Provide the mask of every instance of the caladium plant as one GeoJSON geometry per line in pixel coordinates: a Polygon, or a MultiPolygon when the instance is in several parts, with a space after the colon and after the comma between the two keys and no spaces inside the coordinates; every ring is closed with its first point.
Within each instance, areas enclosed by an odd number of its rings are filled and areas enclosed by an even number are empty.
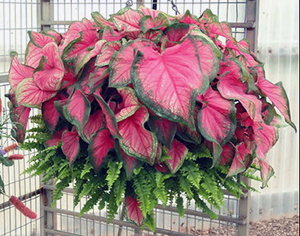
{"type": "MultiPolygon", "coordinates": [[[[175,198],[178,210],[182,215],[184,193],[189,200],[194,199],[197,205],[212,217],[216,215],[205,205],[209,203],[220,209],[223,203],[222,188],[226,188],[237,196],[241,193],[240,187],[250,187],[240,182],[240,175],[251,177],[252,170],[259,170],[263,188],[274,173],[265,156],[278,139],[277,128],[285,124],[281,117],[296,130],[290,115],[288,98],[281,83],[274,84],[266,79],[262,63],[250,49],[249,44],[245,39],[238,41],[233,37],[230,26],[225,22],[219,22],[217,17],[208,9],[199,18],[189,12],[176,16],[171,16],[159,11],[141,7],[137,11],[127,7],[107,19],[96,12],[92,13],[92,19],[73,22],[65,34],[52,30],[41,32],[29,32],[30,39],[24,64],[18,62],[17,54],[13,55],[9,75],[11,108],[13,121],[20,123],[12,133],[18,142],[24,143],[29,109],[40,108],[44,125],[41,131],[49,136],[30,135],[36,139],[36,148],[41,152],[34,160],[34,170],[36,174],[46,170],[45,179],[57,178],[57,193],[75,180],[75,203],[85,194],[91,198],[81,212],[82,214],[98,203],[100,210],[108,202],[109,215],[112,219],[124,196],[125,210],[128,219],[140,226],[145,224],[154,229],[152,210],[159,200],[166,204],[175,198]],[[221,41],[219,36],[225,38],[226,42],[221,41]],[[46,160],[41,153],[47,154],[46,160]],[[46,168],[52,168],[48,174],[46,168]]],[[[23,143],[23,148],[33,147],[31,142],[31,146],[23,143]]]]}

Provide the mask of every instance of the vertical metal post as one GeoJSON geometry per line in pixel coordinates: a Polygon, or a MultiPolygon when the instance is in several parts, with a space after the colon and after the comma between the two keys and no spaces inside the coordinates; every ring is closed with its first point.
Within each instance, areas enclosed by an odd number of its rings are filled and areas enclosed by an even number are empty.
{"type": "MultiPolygon", "coordinates": [[[[48,189],[43,189],[43,191],[41,195],[42,197],[42,207],[41,209],[44,216],[43,219],[43,221],[41,221],[41,235],[50,236],[56,236],[53,234],[48,234],[50,233],[45,234],[44,230],[47,229],[57,229],[57,214],[53,212],[49,212],[44,210],[44,207],[51,207],[51,204],[53,200],[52,195],[52,190],[48,189]]],[[[54,180],[51,180],[46,183],[48,185],[52,185],[54,184],[54,180]]]]}
{"type": "MultiPolygon", "coordinates": [[[[250,23],[254,25],[254,27],[250,28],[246,28],[246,37],[250,44],[250,49],[255,53],[256,53],[257,45],[258,19],[259,11],[259,0],[247,0],[246,5],[246,16],[247,22],[245,23],[250,23]]],[[[242,189],[246,196],[242,196],[239,202],[239,218],[246,221],[246,224],[242,225],[238,225],[238,235],[241,236],[248,236],[249,234],[249,224],[250,202],[250,193],[251,192],[246,189],[242,189]]],[[[243,177],[241,179],[246,185],[250,185],[251,183],[252,182],[248,179],[243,177]]]]}
{"type": "Polygon", "coordinates": [[[47,30],[51,29],[51,25],[50,24],[46,24],[46,22],[53,22],[54,18],[54,12],[53,7],[54,9],[53,0],[41,0],[40,3],[39,19],[39,23],[41,27],[41,30],[47,30]]]}
{"type": "MultiPolygon", "coordinates": [[[[238,227],[238,235],[241,236],[248,236],[249,234],[249,222],[250,204],[250,191],[246,190],[248,189],[243,189],[243,192],[246,194],[242,196],[241,197],[239,201],[239,210],[238,208],[239,214],[239,218],[246,221],[246,224],[239,224],[238,227]]],[[[251,184],[250,183],[250,181],[248,178],[242,177],[241,176],[241,181],[242,181],[247,185],[251,184]]]]}
{"type": "Polygon", "coordinates": [[[252,28],[247,28],[246,31],[246,37],[248,40],[250,44],[250,49],[255,53],[256,53],[257,43],[258,22],[258,18],[259,14],[258,15],[259,9],[259,0],[247,0],[246,5],[246,15],[247,23],[251,23],[255,26],[252,28]]]}

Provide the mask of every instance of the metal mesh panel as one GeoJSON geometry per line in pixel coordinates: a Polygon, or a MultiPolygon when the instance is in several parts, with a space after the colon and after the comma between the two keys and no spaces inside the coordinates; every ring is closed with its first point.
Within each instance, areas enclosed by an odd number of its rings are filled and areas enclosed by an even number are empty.
{"type": "MultiPolygon", "coordinates": [[[[39,194],[40,182],[40,177],[33,177],[27,174],[20,175],[29,165],[28,161],[34,152],[29,153],[28,151],[15,151],[13,152],[23,154],[25,158],[22,160],[15,161],[14,165],[10,167],[0,166],[0,170],[2,178],[5,184],[5,191],[8,196],[13,195],[22,199],[24,204],[38,214],[38,220],[31,220],[22,215],[20,212],[10,205],[6,196],[0,194],[0,235],[9,235],[14,236],[29,235],[33,235],[40,232],[40,198],[39,194]]],[[[2,100],[3,110],[3,118],[9,113],[7,105],[8,99],[3,96],[9,91],[9,84],[3,82],[0,86],[0,96],[2,100]]],[[[0,140],[0,146],[4,147],[9,145],[13,142],[5,137],[0,140]]],[[[7,125],[6,133],[10,133],[11,126],[7,125]]],[[[32,110],[31,115],[37,114],[38,110],[32,110]]],[[[28,127],[29,128],[34,127],[29,122],[28,127]]]]}
{"type": "MultiPolygon", "coordinates": [[[[226,194],[224,199],[225,205],[228,210],[222,209],[219,211],[211,207],[219,216],[218,220],[209,219],[202,213],[200,209],[196,207],[192,200],[189,206],[186,201],[185,206],[186,215],[181,218],[177,212],[175,203],[165,208],[160,205],[158,205],[154,212],[156,220],[156,233],[146,230],[140,231],[132,225],[125,221],[122,215],[122,207],[119,208],[118,214],[110,224],[107,224],[107,213],[106,208],[100,211],[96,206],[86,214],[80,218],[77,217],[78,213],[88,199],[83,198],[76,208],[73,204],[73,190],[71,188],[65,190],[64,196],[57,203],[55,208],[50,208],[46,207],[46,211],[53,213],[55,218],[53,227],[57,232],[61,232],[65,235],[96,235],[94,236],[134,235],[138,232],[144,235],[196,235],[238,235],[238,225],[241,221],[238,214],[239,202],[235,197],[226,194]]],[[[45,185],[44,189],[52,190],[55,186],[45,185]]],[[[48,228],[44,232],[54,233],[53,229],[48,228]]]]}
{"type": "MultiPolygon", "coordinates": [[[[28,39],[27,30],[39,31],[45,26],[50,27],[62,33],[67,31],[69,23],[80,20],[84,17],[91,19],[91,13],[97,11],[107,18],[126,6],[126,0],[42,0],[16,1],[0,1],[0,39],[0,83],[6,81],[10,63],[10,51],[17,51],[19,55],[19,60],[24,62],[25,50],[28,39]],[[47,16],[43,15],[44,10],[47,16]]],[[[68,191],[58,203],[56,208],[42,207],[47,212],[53,214],[54,218],[53,225],[42,232],[40,218],[34,222],[24,217],[12,207],[0,208],[0,235],[43,235],[47,233],[57,233],[57,235],[134,235],[138,233],[145,235],[154,235],[146,230],[141,232],[136,228],[123,220],[120,208],[119,214],[111,224],[107,224],[106,209],[100,211],[96,208],[81,218],[77,217],[79,210],[84,204],[85,199],[74,209],[72,191],[68,191]]],[[[238,213],[241,204],[235,197],[225,194],[225,204],[228,210],[215,211],[220,216],[219,220],[212,220],[204,216],[198,208],[192,203],[190,207],[186,207],[186,215],[181,219],[173,207],[164,209],[160,208],[155,209],[157,230],[156,235],[238,235],[238,224],[244,224],[238,213]]],[[[226,21],[232,23],[233,36],[239,39],[245,38],[247,29],[242,25],[236,23],[247,23],[247,0],[179,0],[173,2],[177,5],[179,13],[183,13],[189,9],[195,16],[200,16],[205,9],[210,8],[214,14],[218,15],[220,21],[226,21]]],[[[24,152],[25,158],[10,168],[2,167],[1,172],[6,184],[5,188],[8,195],[21,196],[34,191],[40,188],[40,179],[31,177],[27,175],[18,176],[28,166],[29,152],[24,152]]],[[[163,0],[142,1],[146,7],[152,8],[156,2],[156,8],[171,15],[176,15],[169,0],[163,0]]],[[[38,194],[23,202],[30,208],[43,217],[43,213],[39,214],[42,203],[38,194]]],[[[2,100],[9,87],[7,83],[0,85],[0,93],[2,100]]],[[[7,198],[0,195],[0,203],[7,202],[7,198]]],[[[0,145],[10,144],[5,140],[1,140],[0,145]]],[[[132,8],[137,8],[136,1],[133,1],[132,8]]],[[[7,114],[7,106],[5,105],[3,114],[7,114]]]]}
{"type": "Polygon", "coordinates": [[[39,31],[38,20],[38,13],[39,1],[37,0],[23,1],[25,0],[17,1],[19,0],[11,1],[5,0],[7,1],[0,1],[0,82],[7,81],[7,74],[9,69],[10,63],[10,52],[15,51],[19,53],[19,60],[24,62],[26,46],[29,39],[27,33],[30,30],[35,31],[39,31]]]}

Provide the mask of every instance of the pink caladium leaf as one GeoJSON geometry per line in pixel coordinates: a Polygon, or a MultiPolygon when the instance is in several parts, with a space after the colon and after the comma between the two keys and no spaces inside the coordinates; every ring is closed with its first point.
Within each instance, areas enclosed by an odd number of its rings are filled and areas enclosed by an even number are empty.
{"type": "Polygon", "coordinates": [[[196,16],[192,14],[191,13],[189,10],[187,10],[184,15],[180,18],[179,17],[178,22],[183,23],[189,24],[193,24],[197,25],[199,24],[198,20],[196,16]]]}
{"type": "Polygon", "coordinates": [[[63,41],[61,45],[59,46],[60,54],[62,54],[65,48],[67,48],[72,44],[77,41],[81,36],[80,32],[94,30],[96,31],[96,29],[92,23],[92,22],[85,18],[84,17],[82,21],[77,21],[70,24],[67,32],[63,34],[63,41]]]}
{"type": "Polygon", "coordinates": [[[176,135],[177,135],[183,140],[187,142],[196,144],[200,144],[203,138],[202,137],[196,130],[192,130],[191,128],[186,125],[178,123],[177,127],[177,131],[176,135]]]}
{"type": "Polygon", "coordinates": [[[174,139],[171,145],[171,149],[165,149],[169,158],[166,161],[166,163],[172,173],[176,173],[183,163],[188,151],[187,147],[182,143],[175,139],[174,139]]]}
{"type": "Polygon", "coordinates": [[[158,17],[159,12],[160,14],[161,12],[156,10],[145,7],[141,5],[140,5],[138,9],[138,10],[144,14],[146,17],[146,15],[150,15],[153,20],[157,15],[158,17]]]}
{"type": "Polygon", "coordinates": [[[210,23],[218,21],[218,17],[215,15],[214,15],[210,9],[206,9],[199,18],[199,22],[204,23],[210,23]]]}
{"type": "Polygon", "coordinates": [[[235,155],[229,170],[227,176],[228,177],[233,175],[237,175],[239,173],[243,172],[249,167],[252,157],[251,153],[247,147],[245,143],[240,143],[240,144],[236,146],[236,150],[235,155]]]}
{"type": "Polygon", "coordinates": [[[178,23],[174,23],[165,29],[163,33],[164,33],[164,37],[162,39],[162,48],[168,48],[173,46],[179,43],[184,40],[187,36],[190,30],[190,26],[188,24],[178,23]]]}
{"type": "Polygon", "coordinates": [[[134,168],[135,170],[139,165],[140,167],[141,162],[140,162],[135,158],[128,155],[117,145],[118,147],[116,149],[117,154],[121,161],[123,161],[126,174],[126,175],[129,180],[132,176],[134,168]]]}
{"type": "Polygon", "coordinates": [[[111,18],[118,30],[121,30],[125,25],[127,33],[128,32],[133,31],[140,31],[140,21],[143,16],[145,16],[139,11],[130,9],[132,8],[125,8],[121,9],[118,13],[111,15],[111,18]]]}
{"type": "Polygon", "coordinates": [[[119,41],[126,36],[125,27],[123,27],[122,31],[118,31],[111,28],[112,27],[106,26],[101,32],[100,30],[99,37],[100,39],[105,40],[108,42],[114,42],[119,41]]]}
{"type": "Polygon", "coordinates": [[[26,78],[19,83],[17,87],[16,94],[16,100],[19,105],[23,105],[29,107],[40,107],[42,103],[50,99],[56,95],[56,92],[50,91],[41,90],[35,83],[33,78],[26,78]]]}
{"type": "Polygon", "coordinates": [[[28,32],[30,39],[30,41],[27,46],[25,58],[25,64],[32,67],[36,68],[39,64],[40,60],[43,55],[42,52],[42,48],[49,43],[54,42],[57,46],[57,42],[55,37],[49,34],[42,32],[40,33],[36,32],[30,31],[28,32]]]}
{"type": "Polygon", "coordinates": [[[193,35],[193,38],[196,44],[199,54],[200,66],[202,73],[212,81],[216,77],[219,70],[219,66],[217,54],[219,54],[218,50],[215,45],[211,42],[205,37],[201,35],[193,35]]]}
{"type": "Polygon", "coordinates": [[[231,40],[227,40],[226,43],[226,47],[232,49],[236,56],[243,55],[246,59],[247,67],[253,67],[259,65],[259,63],[256,58],[254,54],[250,50],[249,42],[248,42],[244,39],[238,42],[231,40]]]}
{"type": "Polygon", "coordinates": [[[55,38],[57,46],[58,45],[59,45],[62,39],[62,35],[56,31],[52,29],[48,30],[43,32],[47,35],[53,36],[55,38]]]}
{"type": "Polygon", "coordinates": [[[235,40],[232,36],[232,32],[231,28],[229,24],[225,22],[213,22],[206,25],[206,26],[208,30],[208,34],[211,39],[216,38],[220,35],[228,39],[233,41],[235,40]]]}
{"type": "Polygon", "coordinates": [[[148,119],[148,113],[146,108],[142,106],[131,116],[119,122],[118,123],[118,129],[122,138],[123,139],[119,139],[119,143],[121,148],[125,151],[125,153],[138,159],[145,162],[150,162],[148,163],[153,164],[156,153],[157,147],[157,140],[154,134],[144,128],[144,124],[148,119]]]}
{"type": "MultiPolygon", "coordinates": [[[[214,91],[211,87],[202,95],[197,97],[197,100],[201,101],[203,106],[200,110],[198,114],[198,127],[201,134],[203,136],[208,140],[222,146],[228,141],[230,140],[233,135],[236,128],[236,119],[235,115],[236,111],[234,102],[223,98],[218,91],[214,91]]],[[[221,154],[216,152],[217,156],[214,156],[214,165],[221,154]]]]}
{"type": "Polygon", "coordinates": [[[62,54],[63,61],[69,64],[72,64],[72,67],[75,74],[76,75],[82,67],[83,62],[84,58],[88,55],[90,51],[88,49],[95,47],[96,42],[100,39],[98,39],[97,31],[94,29],[90,29],[92,30],[87,30],[80,32],[80,37],[75,40],[71,41],[69,45],[64,50],[62,54]]]}
{"type": "Polygon", "coordinates": [[[96,60],[95,65],[99,67],[108,66],[109,64],[109,62],[115,51],[119,51],[121,47],[121,43],[118,41],[114,41],[112,42],[108,42],[102,47],[101,52],[97,57],[96,60]]]}
{"type": "Polygon", "coordinates": [[[273,168],[264,160],[259,160],[259,164],[261,169],[261,176],[262,184],[262,188],[265,188],[266,187],[269,180],[275,173],[273,168]]]}
{"type": "Polygon", "coordinates": [[[278,139],[278,134],[276,128],[270,125],[263,124],[265,123],[263,122],[257,123],[253,122],[252,127],[255,132],[255,134],[254,138],[257,145],[256,154],[256,156],[262,159],[262,160],[266,160],[265,156],[270,149],[274,146],[278,139]]]}
{"type": "Polygon", "coordinates": [[[15,93],[11,90],[8,95],[6,95],[9,99],[10,100],[9,104],[10,116],[10,120],[15,124],[12,128],[11,132],[12,136],[17,142],[22,143],[24,142],[27,126],[29,116],[31,109],[32,108],[25,107],[21,105],[20,106],[16,104],[15,93]]]}
{"type": "Polygon", "coordinates": [[[102,29],[103,29],[108,26],[113,29],[116,29],[116,27],[112,21],[111,19],[107,20],[98,12],[93,12],[91,13],[92,17],[97,25],[102,29]]]}
{"type": "Polygon", "coordinates": [[[158,29],[163,30],[168,26],[170,25],[170,22],[168,18],[165,14],[161,13],[159,13],[154,19],[149,15],[147,15],[141,18],[140,25],[141,30],[145,33],[146,32],[151,29],[154,30],[158,29]]]}
{"type": "Polygon", "coordinates": [[[127,216],[129,221],[134,222],[136,225],[141,226],[143,222],[144,218],[143,214],[140,208],[140,204],[138,200],[138,199],[129,196],[125,198],[126,206],[126,210],[127,216]]]}
{"type": "Polygon", "coordinates": [[[141,32],[140,33],[138,36],[138,38],[151,40],[152,41],[156,44],[158,44],[159,43],[162,36],[162,31],[160,30],[149,30],[145,33],[141,32]]]}
{"type": "Polygon", "coordinates": [[[26,78],[30,78],[33,76],[34,68],[30,67],[31,66],[24,65],[20,63],[17,57],[17,55],[12,56],[11,65],[8,78],[10,85],[13,91],[15,92],[19,83],[26,78]]]}
{"type": "Polygon", "coordinates": [[[134,54],[135,50],[139,50],[142,48],[147,47],[155,49],[154,48],[156,47],[154,43],[148,40],[142,39],[138,39],[134,41],[130,41],[122,47],[119,51],[114,53],[113,57],[110,62],[109,69],[109,86],[112,87],[124,87],[131,83],[131,77],[130,72],[131,66],[134,60],[134,54]]]}
{"type": "Polygon", "coordinates": [[[46,147],[57,146],[59,142],[60,144],[62,141],[62,137],[63,133],[68,129],[65,126],[63,129],[54,131],[54,133],[52,133],[51,138],[45,142],[45,145],[46,147]]]}
{"type": "Polygon", "coordinates": [[[88,120],[82,131],[82,135],[81,136],[86,142],[90,142],[91,140],[91,136],[101,129],[104,128],[104,124],[105,125],[102,111],[99,109],[90,115],[88,120]]]}
{"type": "Polygon", "coordinates": [[[160,142],[168,148],[171,149],[171,144],[175,136],[177,129],[177,123],[173,122],[163,118],[150,114],[150,117],[148,123],[149,126],[151,131],[155,134],[159,142],[160,142]]]}
{"type": "MultiPolygon", "coordinates": [[[[131,70],[132,80],[137,96],[142,102],[158,115],[169,120],[176,122],[181,122],[188,125],[194,129],[194,117],[195,99],[198,93],[203,93],[209,86],[208,82],[209,80],[201,71],[199,61],[199,55],[193,39],[189,36],[185,41],[178,45],[166,49],[162,54],[148,47],[142,48],[137,54],[131,70]]],[[[210,74],[206,70],[205,74],[210,74]]]]}
{"type": "Polygon", "coordinates": [[[34,81],[38,87],[42,90],[49,91],[58,91],[61,85],[61,81],[64,75],[64,66],[62,61],[59,55],[58,46],[54,43],[48,43],[42,50],[43,55],[40,61],[39,66],[35,69],[33,77],[34,81]]]}
{"type": "Polygon", "coordinates": [[[95,172],[99,171],[101,166],[106,162],[108,158],[108,154],[109,150],[114,149],[114,140],[111,138],[109,130],[105,129],[101,129],[103,130],[100,130],[93,136],[88,148],[88,151],[91,162],[93,164],[95,172]]]}
{"type": "Polygon", "coordinates": [[[89,78],[89,83],[88,83],[90,91],[93,93],[94,92],[99,88],[102,88],[102,86],[104,82],[108,77],[108,67],[96,67],[93,73],[90,73],[89,78]]]}
{"type": "MultiPolygon", "coordinates": [[[[281,81],[276,84],[274,84],[265,79],[264,77],[258,76],[257,83],[256,81],[256,86],[267,96],[284,117],[287,123],[297,131],[297,129],[295,125],[291,120],[291,118],[289,104],[288,98],[285,90],[283,87],[281,81]]],[[[262,67],[257,69],[262,69],[263,71],[262,67]]]]}
{"type": "Polygon", "coordinates": [[[220,164],[223,165],[227,165],[231,163],[234,158],[235,154],[235,150],[234,146],[230,143],[226,143],[222,148],[221,159],[222,157],[220,164]]]}
{"type": "Polygon", "coordinates": [[[61,98],[62,97],[58,94],[49,100],[43,103],[42,102],[42,106],[41,110],[43,119],[45,122],[49,130],[52,131],[54,130],[58,122],[60,116],[54,105],[55,100],[56,101],[59,101],[61,98]]]}
{"type": "Polygon", "coordinates": [[[65,155],[69,160],[69,165],[71,165],[75,160],[79,154],[80,152],[80,138],[76,130],[73,125],[73,129],[70,131],[67,130],[63,132],[62,137],[62,150],[65,155]]]}
{"type": "Polygon", "coordinates": [[[118,105],[117,113],[115,114],[116,120],[117,122],[121,121],[134,114],[136,111],[141,105],[138,101],[135,95],[134,90],[128,87],[125,88],[119,89],[118,88],[118,93],[120,94],[122,98],[122,102],[118,105]]]}
{"type": "Polygon", "coordinates": [[[95,57],[99,54],[100,54],[101,51],[103,47],[106,42],[105,40],[101,40],[97,41],[93,49],[88,52],[81,61],[80,64],[79,64],[77,69],[78,71],[91,60],[91,58],[95,57]]]}
{"type": "Polygon", "coordinates": [[[100,106],[104,115],[106,124],[106,127],[110,132],[113,138],[115,138],[119,139],[121,136],[118,129],[117,124],[117,122],[115,116],[113,112],[108,105],[104,100],[100,94],[98,96],[96,92],[95,91],[94,96],[96,100],[100,106]]]}
{"type": "Polygon", "coordinates": [[[77,130],[81,133],[83,128],[86,124],[90,115],[91,107],[90,103],[88,99],[83,93],[83,92],[79,90],[75,90],[71,97],[69,98],[68,103],[64,106],[63,107],[63,112],[66,119],[72,124],[76,126],[77,130]]]}
{"type": "Polygon", "coordinates": [[[160,162],[162,163],[154,164],[154,168],[158,171],[162,173],[166,173],[170,172],[169,168],[165,162],[160,162]]]}
{"type": "Polygon", "coordinates": [[[246,82],[240,82],[243,78],[243,67],[239,61],[235,59],[229,59],[225,64],[220,67],[219,73],[221,74],[221,78],[218,83],[218,89],[220,93],[224,98],[229,99],[236,99],[240,101],[240,102],[247,111],[251,118],[255,121],[260,122],[262,121],[261,110],[262,102],[254,95],[247,93],[248,87],[246,82]]]}

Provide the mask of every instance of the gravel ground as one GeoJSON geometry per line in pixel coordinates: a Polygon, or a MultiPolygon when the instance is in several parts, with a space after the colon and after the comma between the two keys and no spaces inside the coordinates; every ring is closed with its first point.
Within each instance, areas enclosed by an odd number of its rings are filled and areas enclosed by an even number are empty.
{"type": "MultiPolygon", "coordinates": [[[[250,222],[249,236],[299,236],[299,215],[295,215],[294,217],[288,218],[285,217],[277,220],[273,219],[265,221],[257,222],[250,222]]],[[[227,227],[222,227],[221,230],[213,228],[205,230],[195,229],[195,227],[191,227],[189,230],[189,233],[194,235],[203,236],[237,236],[237,228],[229,226],[227,227]]],[[[181,232],[187,232],[182,230],[181,232]]]]}
{"type": "Polygon", "coordinates": [[[250,231],[249,235],[252,236],[290,236],[299,235],[299,216],[295,215],[297,216],[295,216],[291,218],[283,218],[278,220],[274,220],[274,219],[266,221],[258,222],[252,223],[254,222],[250,222],[250,231]]]}

